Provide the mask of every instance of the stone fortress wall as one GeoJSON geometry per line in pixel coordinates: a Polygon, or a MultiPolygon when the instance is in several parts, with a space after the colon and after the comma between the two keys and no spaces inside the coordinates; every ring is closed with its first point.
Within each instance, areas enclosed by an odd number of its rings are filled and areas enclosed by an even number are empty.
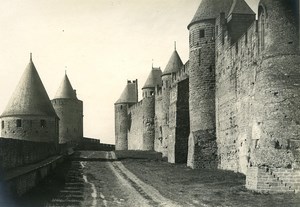
{"type": "MultiPolygon", "coordinates": [[[[154,150],[160,152],[172,163],[178,163],[183,162],[192,168],[216,168],[240,172],[246,175],[246,187],[253,190],[281,192],[292,191],[299,191],[300,173],[299,162],[300,158],[299,119],[300,108],[299,101],[300,74],[299,41],[299,0],[261,0],[258,8],[258,20],[255,20],[255,14],[244,0],[227,0],[226,4],[220,0],[203,0],[188,28],[190,32],[190,53],[188,62],[179,69],[170,70],[169,65],[178,66],[174,62],[173,54],[162,76],[161,85],[153,85],[154,106],[148,109],[141,107],[141,103],[130,103],[136,105],[130,106],[136,114],[124,113],[124,117],[130,117],[128,123],[140,124],[135,126],[135,136],[131,136],[126,149],[137,150],[154,150]],[[140,141],[146,130],[154,132],[153,148],[136,147],[128,144],[140,141]],[[144,114],[151,112],[154,119],[154,125],[145,125],[144,114]]],[[[116,129],[120,124],[116,119],[116,129]]],[[[152,143],[151,135],[148,141],[152,143]]],[[[127,134],[131,133],[127,128],[127,134]]]]}

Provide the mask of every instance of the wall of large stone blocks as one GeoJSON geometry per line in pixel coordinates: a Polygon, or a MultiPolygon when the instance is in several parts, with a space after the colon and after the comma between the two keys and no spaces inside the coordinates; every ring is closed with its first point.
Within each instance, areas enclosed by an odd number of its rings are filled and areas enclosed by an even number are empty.
{"type": "Polygon", "coordinates": [[[1,137],[10,138],[29,141],[40,142],[53,142],[58,143],[58,120],[56,117],[40,116],[17,116],[13,117],[1,117],[1,137]],[[17,125],[18,120],[20,125],[17,125]]]}
{"type": "Polygon", "coordinates": [[[144,128],[143,119],[143,100],[130,107],[128,111],[128,150],[143,150],[143,126],[144,128]]]}
{"type": "Polygon", "coordinates": [[[74,143],[79,142],[79,139],[83,137],[83,105],[82,101],[73,99],[55,99],[51,101],[56,113],[60,119],[59,124],[59,142],[60,144],[67,143],[74,143]]]}
{"type": "Polygon", "coordinates": [[[162,131],[163,114],[162,109],[162,96],[161,91],[157,91],[155,97],[155,135],[154,146],[154,150],[157,152],[162,152],[164,148],[163,142],[162,131]]]}
{"type": "Polygon", "coordinates": [[[299,192],[300,188],[300,170],[298,169],[271,168],[265,167],[250,167],[247,174],[246,181],[246,187],[251,190],[254,190],[259,192],[263,192],[263,193],[272,191],[273,192],[279,192],[277,193],[284,192],[299,192]]]}
{"type": "Polygon", "coordinates": [[[56,144],[52,143],[35,142],[5,138],[0,137],[0,171],[5,171],[9,169],[34,163],[41,161],[51,156],[55,155],[58,151],[58,147],[56,144]]]}
{"type": "Polygon", "coordinates": [[[246,173],[250,154],[250,149],[252,133],[258,133],[258,129],[254,127],[252,132],[253,118],[253,99],[255,91],[256,77],[256,72],[259,66],[258,57],[256,23],[251,26],[246,35],[243,35],[237,43],[231,44],[230,38],[227,31],[222,28],[221,19],[217,19],[217,25],[219,33],[217,34],[216,47],[216,123],[216,128],[218,148],[219,168],[239,172],[246,173]]]}
{"type": "Polygon", "coordinates": [[[146,151],[150,150],[154,150],[155,128],[155,96],[153,95],[143,99],[143,100],[136,104],[130,107],[128,111],[128,150],[144,150],[146,151]]]}

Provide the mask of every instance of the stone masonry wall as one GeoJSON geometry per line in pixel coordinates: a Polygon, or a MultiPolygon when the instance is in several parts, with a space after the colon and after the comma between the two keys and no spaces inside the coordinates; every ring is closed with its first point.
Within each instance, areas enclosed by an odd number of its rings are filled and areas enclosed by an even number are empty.
{"type": "Polygon", "coordinates": [[[259,133],[254,127],[252,132],[253,98],[255,91],[256,77],[256,73],[258,66],[258,58],[257,39],[256,24],[252,25],[247,32],[237,43],[231,44],[230,38],[222,23],[222,14],[217,20],[217,26],[219,32],[216,38],[216,86],[216,116],[217,122],[216,126],[219,162],[218,167],[222,169],[231,170],[238,172],[246,173],[248,164],[251,139],[252,133],[259,133]]]}
{"type": "Polygon", "coordinates": [[[74,99],[55,99],[51,101],[56,113],[60,119],[59,124],[59,142],[60,144],[67,143],[74,143],[79,142],[80,138],[84,137],[83,136],[83,108],[82,101],[74,99]]]}
{"type": "Polygon", "coordinates": [[[58,121],[56,117],[38,116],[17,116],[13,117],[1,117],[1,137],[23,140],[38,142],[53,142],[58,143],[58,121]],[[17,125],[17,120],[20,120],[20,126],[17,125]]]}
{"type": "Polygon", "coordinates": [[[143,121],[143,101],[141,101],[129,108],[128,113],[129,120],[128,121],[129,126],[128,127],[128,150],[142,150],[143,148],[143,126],[144,128],[143,121]]]}
{"type": "Polygon", "coordinates": [[[155,114],[155,96],[153,95],[143,99],[143,100],[136,104],[130,107],[128,111],[128,150],[154,150],[155,128],[154,120],[155,114]]]}
{"type": "Polygon", "coordinates": [[[298,30],[292,14],[292,9],[282,0],[265,0],[263,6],[259,7],[259,18],[236,43],[232,44],[225,22],[224,15],[220,15],[216,22],[216,77],[216,118],[219,168],[241,172],[247,175],[247,187],[259,191],[274,191],[278,192],[289,191],[298,191],[300,187],[295,184],[299,179],[299,170],[295,167],[299,161],[299,155],[292,150],[299,141],[299,110],[300,61],[298,49],[298,30]]]}
{"type": "Polygon", "coordinates": [[[215,129],[215,52],[215,42],[214,38],[215,28],[215,20],[206,20],[193,25],[189,28],[190,32],[189,78],[189,92],[190,126],[188,161],[187,165],[193,168],[217,168],[217,149],[215,129]],[[201,38],[201,32],[199,32],[204,30],[204,36],[201,38]]]}
{"type": "Polygon", "coordinates": [[[118,150],[127,150],[128,148],[128,139],[127,135],[128,129],[128,105],[126,104],[115,104],[115,139],[116,137],[115,144],[115,149],[118,150]]]}
{"type": "Polygon", "coordinates": [[[154,123],[155,113],[155,97],[153,94],[153,96],[146,98],[143,99],[143,150],[150,150],[150,151],[154,150],[154,145],[155,131],[154,127],[155,127],[154,123]]]}
{"type": "Polygon", "coordinates": [[[6,170],[17,167],[38,162],[56,154],[57,154],[57,146],[53,143],[34,142],[5,138],[0,138],[0,170],[6,170]]]}
{"type": "Polygon", "coordinates": [[[162,107],[162,99],[161,90],[159,91],[157,91],[155,97],[155,135],[154,146],[154,150],[157,152],[162,152],[163,150],[164,144],[163,146],[162,129],[163,116],[162,107]]]}

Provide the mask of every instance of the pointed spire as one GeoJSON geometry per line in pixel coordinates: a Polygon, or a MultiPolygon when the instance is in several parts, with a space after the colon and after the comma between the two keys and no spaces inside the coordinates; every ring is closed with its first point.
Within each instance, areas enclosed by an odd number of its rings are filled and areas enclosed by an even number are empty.
{"type": "Polygon", "coordinates": [[[22,116],[26,115],[33,116],[31,115],[46,116],[57,117],[57,116],[51,103],[48,95],[45,89],[32,60],[32,56],[30,54],[30,61],[25,70],[19,82],[4,111],[0,117],[15,116],[22,116]]]}
{"type": "Polygon", "coordinates": [[[174,49],[176,52],[176,41],[174,41],[174,49]]]}
{"type": "Polygon", "coordinates": [[[152,69],[142,89],[149,88],[154,88],[158,85],[161,86],[162,82],[161,78],[162,72],[160,68],[161,67],[156,68],[152,67],[152,69]]]}
{"type": "Polygon", "coordinates": [[[164,76],[165,75],[169,75],[173,73],[175,73],[181,69],[183,65],[182,61],[176,50],[176,43],[175,41],[175,46],[174,50],[175,49],[171,56],[167,65],[162,75],[164,76]]]}
{"type": "Polygon", "coordinates": [[[61,98],[66,99],[77,99],[76,95],[73,89],[65,70],[65,74],[60,86],[58,89],[54,98],[55,99],[61,98]]]}
{"type": "Polygon", "coordinates": [[[30,53],[30,62],[32,62],[32,53],[30,53]]]}

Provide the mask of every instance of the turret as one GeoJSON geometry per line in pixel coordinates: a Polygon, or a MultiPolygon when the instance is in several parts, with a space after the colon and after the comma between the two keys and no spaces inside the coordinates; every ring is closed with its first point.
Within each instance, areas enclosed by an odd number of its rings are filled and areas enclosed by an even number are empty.
{"type": "Polygon", "coordinates": [[[8,138],[39,142],[51,142],[58,143],[58,123],[59,119],[51,103],[48,95],[39,76],[34,64],[32,60],[32,56],[30,56],[30,61],[25,70],[9,102],[1,116],[1,137],[8,138]]]}
{"type": "Polygon", "coordinates": [[[163,109],[162,136],[163,140],[162,141],[163,149],[162,154],[163,152],[163,156],[167,157],[168,152],[167,150],[168,142],[168,138],[170,134],[169,129],[169,116],[170,96],[170,91],[171,87],[172,75],[173,74],[177,72],[182,68],[183,64],[181,59],[177,52],[176,48],[176,44],[175,42],[175,47],[173,52],[170,58],[162,75],[162,111],[163,109]]]}
{"type": "Polygon", "coordinates": [[[118,150],[127,150],[128,148],[128,131],[129,123],[128,108],[134,104],[138,102],[138,84],[137,80],[133,80],[135,81],[127,81],[127,84],[125,88],[120,97],[115,104],[115,149],[118,150]]]}
{"type": "Polygon", "coordinates": [[[142,104],[143,110],[143,150],[154,150],[155,129],[154,128],[155,106],[155,90],[157,87],[161,87],[162,83],[161,78],[162,72],[160,68],[156,68],[152,66],[152,69],[142,89],[143,91],[143,100],[142,104]]]}
{"type": "Polygon", "coordinates": [[[161,78],[162,72],[159,66],[159,68],[152,67],[152,69],[142,89],[143,93],[143,98],[146,98],[154,95],[155,93],[155,89],[157,86],[161,87],[162,83],[161,78]]]}
{"type": "Polygon", "coordinates": [[[57,114],[60,119],[59,132],[59,143],[62,144],[68,143],[67,144],[72,146],[76,145],[83,136],[83,102],[80,100],[78,100],[76,93],[71,84],[67,75],[65,74],[62,81],[60,86],[58,89],[54,98],[51,102],[57,114]]]}

